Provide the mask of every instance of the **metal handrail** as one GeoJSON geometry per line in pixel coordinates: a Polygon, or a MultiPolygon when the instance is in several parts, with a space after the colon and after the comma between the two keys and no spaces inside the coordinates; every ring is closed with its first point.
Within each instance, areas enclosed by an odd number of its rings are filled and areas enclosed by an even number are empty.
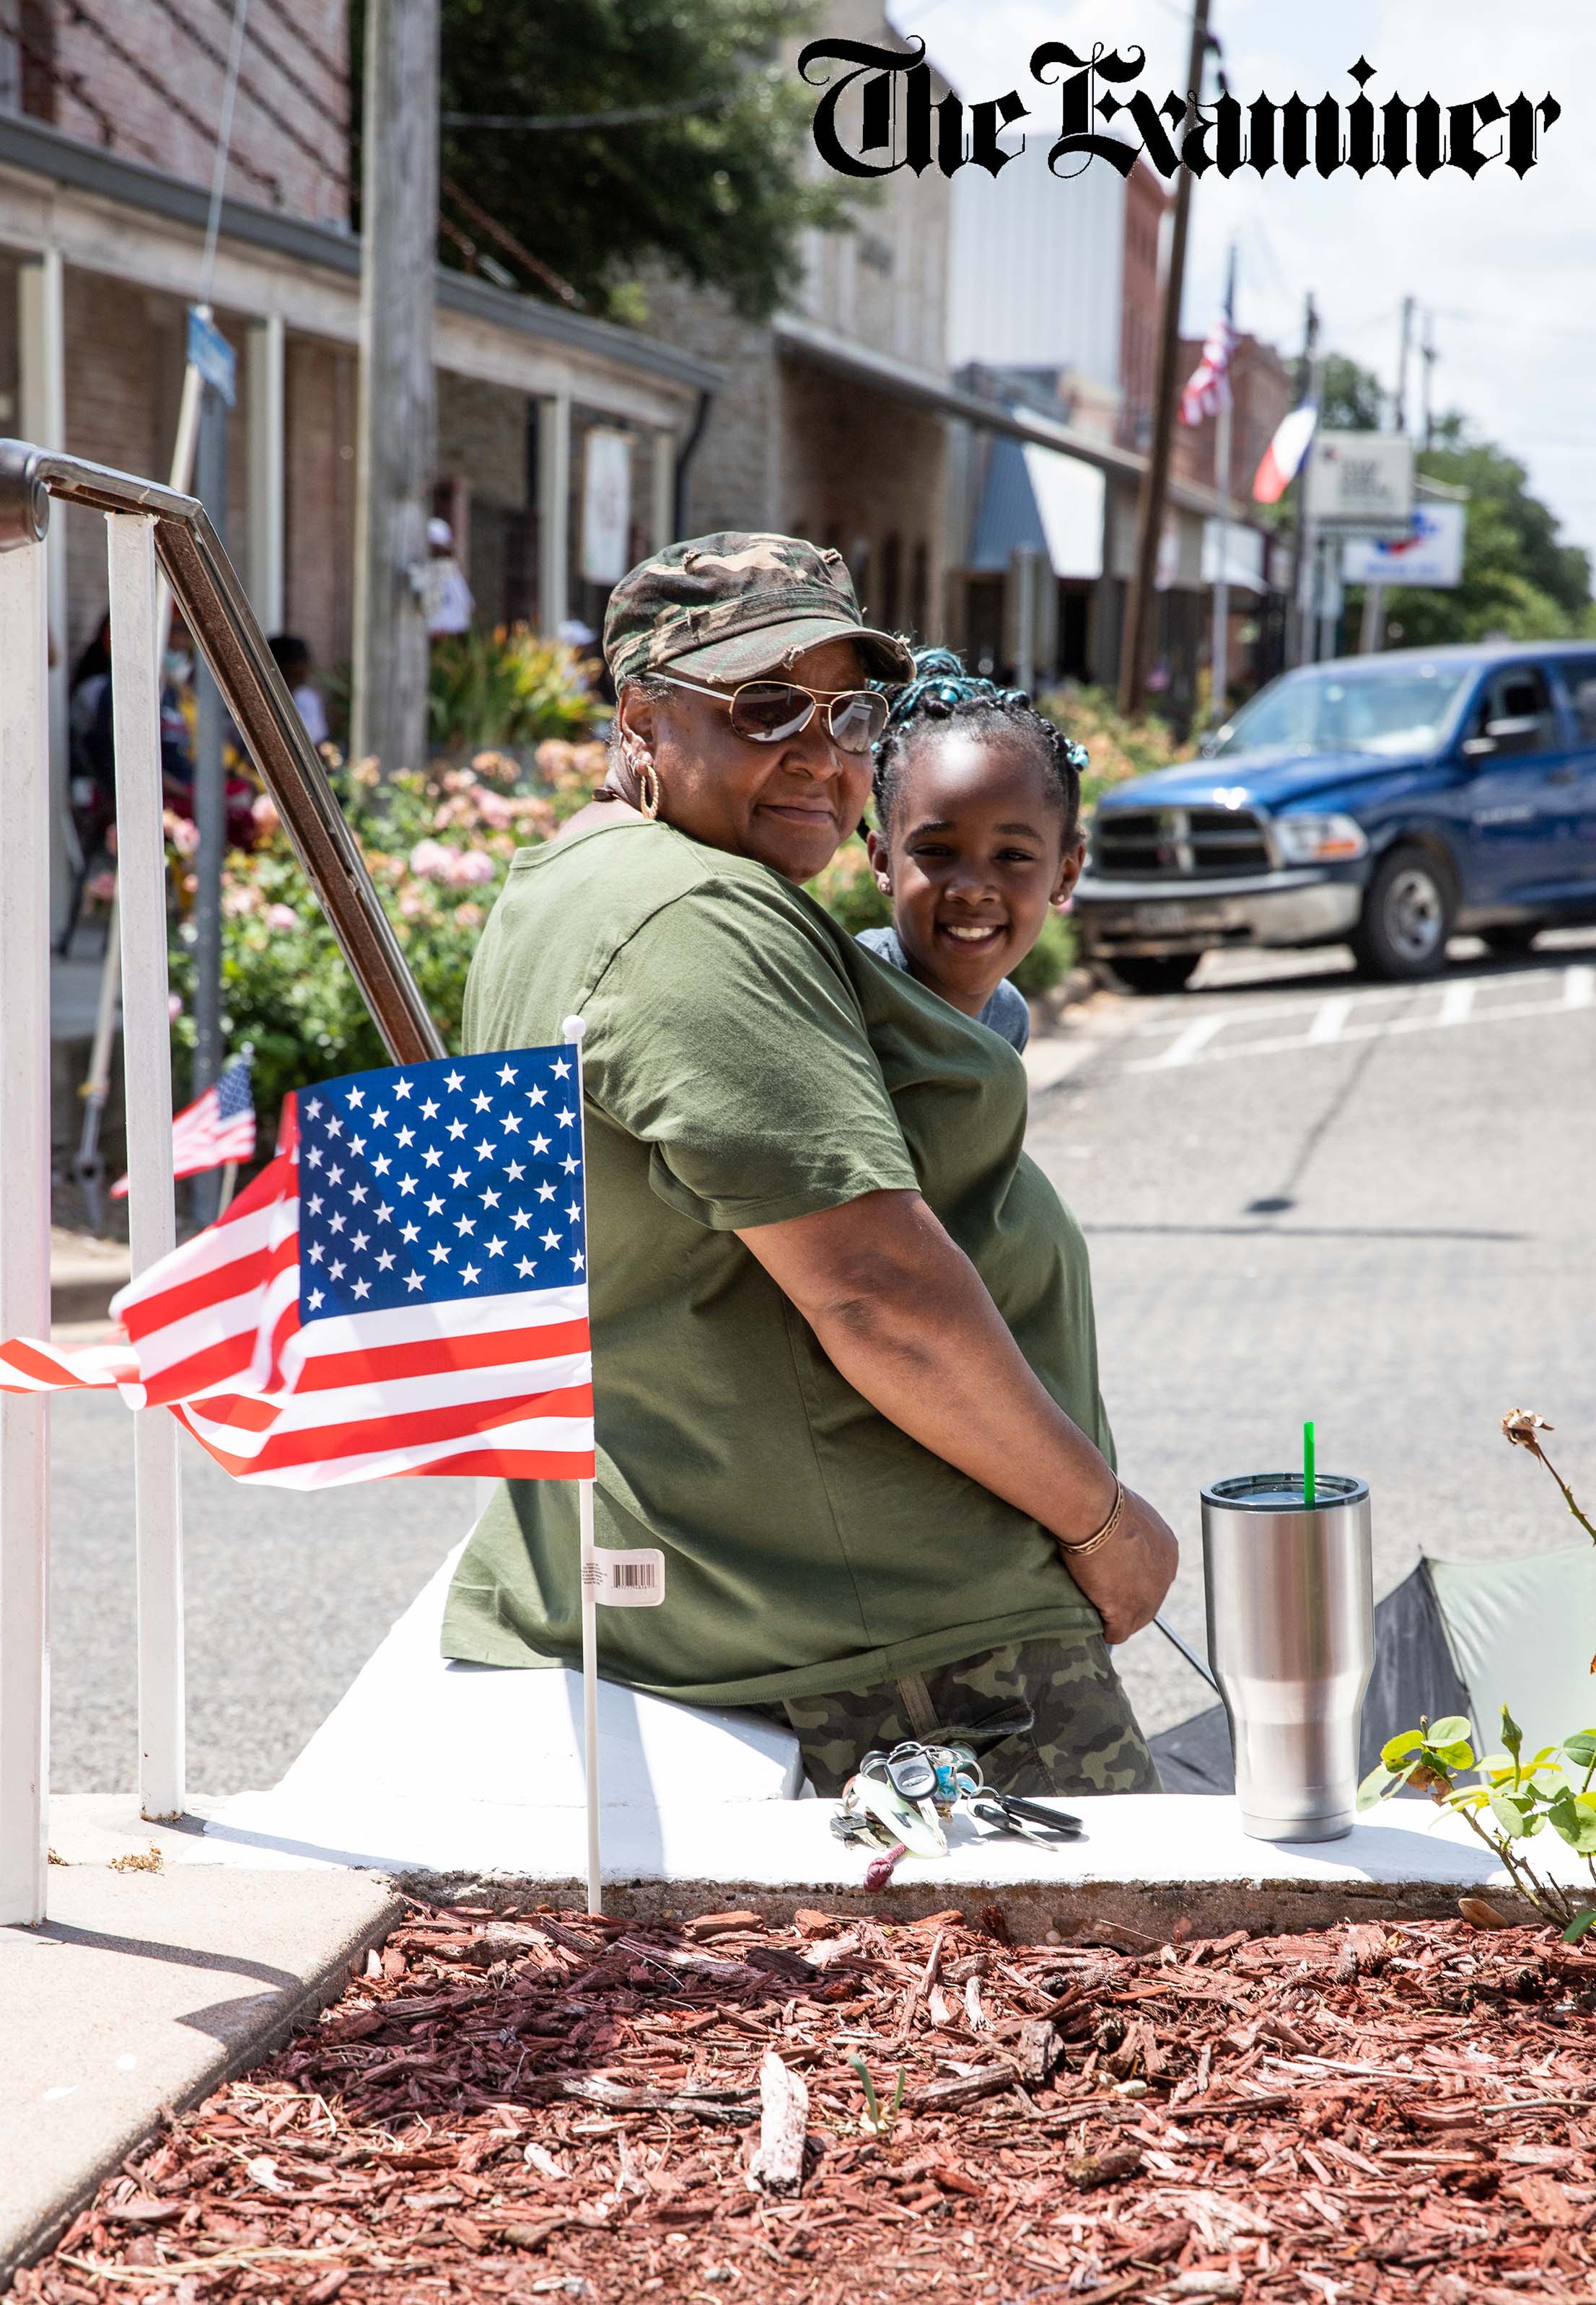
{"type": "Polygon", "coordinates": [[[447,1053],[317,753],[307,734],[235,572],[201,502],[163,485],[18,440],[0,440],[0,552],[41,541],[47,533],[51,498],[109,513],[153,515],[155,550],[188,626],[260,775],[394,1063],[412,1063],[447,1053]]]}

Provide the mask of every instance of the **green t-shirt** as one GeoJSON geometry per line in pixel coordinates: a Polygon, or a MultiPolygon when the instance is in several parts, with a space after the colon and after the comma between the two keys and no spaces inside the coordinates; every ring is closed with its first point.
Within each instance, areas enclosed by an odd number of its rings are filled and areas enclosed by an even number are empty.
{"type": "MultiPolygon", "coordinates": [[[[594,827],[516,857],[472,968],[465,1006],[467,1048],[479,1052],[554,1042],[568,1015],[585,1016],[587,1219],[598,1459],[596,1533],[599,1544],[660,1546],[666,1561],[662,1606],[599,1612],[600,1658],[606,1677],[695,1703],[766,1704],[932,1670],[1020,1639],[1097,1627],[1043,1528],[903,1433],[847,1383],[735,1231],[822,1210],[875,1190],[917,1188],[977,1268],[1033,1370],[1055,1399],[1105,1450],[1087,1253],[1079,1229],[1022,1146],[1028,1101],[1024,1067],[1004,1042],[858,945],[806,894],[759,863],[699,846],[663,823],[594,827]]],[[[581,1654],[574,1484],[511,1482],[499,1490],[462,1557],[444,1618],[445,1654],[498,1666],[569,1663],[581,1654]]]]}

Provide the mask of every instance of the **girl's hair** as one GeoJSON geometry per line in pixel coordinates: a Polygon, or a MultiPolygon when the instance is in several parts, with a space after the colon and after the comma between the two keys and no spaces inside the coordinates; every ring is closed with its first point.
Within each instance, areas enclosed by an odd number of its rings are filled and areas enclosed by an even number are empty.
{"type": "Polygon", "coordinates": [[[952,724],[976,736],[1034,749],[1053,782],[1064,821],[1064,846],[1074,844],[1079,819],[1081,771],[1088,765],[1086,749],[1070,739],[1018,689],[1003,688],[969,672],[954,651],[927,647],[916,651],[914,676],[894,694],[886,727],[875,746],[873,792],[877,823],[884,834],[899,798],[907,759],[914,745],[928,734],[952,724]]]}

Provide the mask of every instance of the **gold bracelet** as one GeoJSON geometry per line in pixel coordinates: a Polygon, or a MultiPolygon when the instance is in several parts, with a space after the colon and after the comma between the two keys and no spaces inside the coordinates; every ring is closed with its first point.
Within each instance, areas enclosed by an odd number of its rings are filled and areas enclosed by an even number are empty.
{"type": "Polygon", "coordinates": [[[1084,1539],[1077,1540],[1056,1539],[1062,1552],[1071,1558],[1084,1558],[1095,1552],[1109,1542],[1115,1534],[1122,1515],[1125,1501],[1125,1491],[1116,1474],[1116,1491],[1114,1501],[1109,1516],[1097,1531],[1084,1539]]]}

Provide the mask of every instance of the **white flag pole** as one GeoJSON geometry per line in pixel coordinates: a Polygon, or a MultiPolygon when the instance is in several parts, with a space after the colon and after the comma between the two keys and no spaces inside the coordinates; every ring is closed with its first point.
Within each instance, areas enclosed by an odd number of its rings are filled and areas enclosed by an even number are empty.
{"type": "MultiPolygon", "coordinates": [[[[599,1760],[598,1746],[597,1589],[601,1574],[594,1546],[594,1481],[585,1478],[577,1483],[579,1529],[579,1580],[581,1615],[585,1775],[586,1803],[587,1909],[590,1915],[602,1916],[599,1760]]],[[[585,1030],[584,1018],[576,1015],[564,1020],[563,1039],[576,1052],[576,1102],[585,1217],[586,1205],[585,1144],[581,1043],[585,1030]]]]}

